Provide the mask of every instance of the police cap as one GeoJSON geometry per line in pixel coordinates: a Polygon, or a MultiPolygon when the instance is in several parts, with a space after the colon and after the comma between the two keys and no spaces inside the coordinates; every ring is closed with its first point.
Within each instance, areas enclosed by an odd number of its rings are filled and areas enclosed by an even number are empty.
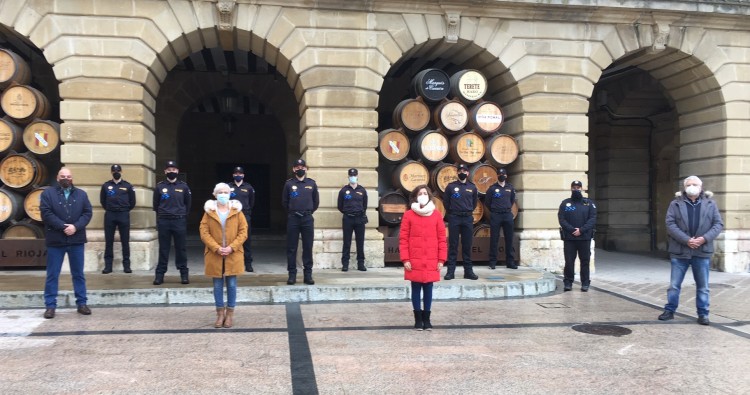
{"type": "Polygon", "coordinates": [[[582,182],[580,181],[576,180],[571,183],[571,187],[575,186],[582,187],[582,182]]]}
{"type": "Polygon", "coordinates": [[[306,168],[306,163],[303,159],[299,159],[295,161],[293,167],[300,166],[305,166],[306,168]]]}
{"type": "Polygon", "coordinates": [[[172,160],[170,160],[166,162],[165,169],[171,167],[178,168],[177,162],[172,160]]]}
{"type": "Polygon", "coordinates": [[[238,166],[233,169],[233,174],[236,173],[240,173],[244,174],[245,172],[243,167],[239,166],[238,166]]]}
{"type": "Polygon", "coordinates": [[[457,170],[460,171],[468,171],[468,166],[465,164],[462,163],[457,165],[457,170]]]}
{"type": "Polygon", "coordinates": [[[114,172],[118,172],[122,170],[121,166],[117,164],[113,164],[111,167],[111,171],[114,172]]]}
{"type": "Polygon", "coordinates": [[[507,170],[504,168],[500,168],[498,169],[497,170],[497,174],[500,175],[507,175],[507,170]]]}
{"type": "Polygon", "coordinates": [[[348,171],[348,175],[351,176],[357,176],[358,174],[358,170],[355,168],[350,168],[348,171]]]}

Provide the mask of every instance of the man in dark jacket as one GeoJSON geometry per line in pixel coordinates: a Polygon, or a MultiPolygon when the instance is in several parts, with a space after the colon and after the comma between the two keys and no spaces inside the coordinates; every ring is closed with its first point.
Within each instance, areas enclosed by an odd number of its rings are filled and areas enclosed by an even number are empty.
{"type": "Polygon", "coordinates": [[[577,255],[580,261],[581,292],[587,292],[590,285],[590,267],[591,241],[593,237],[596,224],[597,211],[595,203],[591,199],[582,197],[582,181],[572,181],[571,186],[571,198],[564,199],[559,207],[558,215],[561,237],[564,242],[564,255],[565,259],[564,276],[564,291],[571,291],[575,273],[575,261],[577,255]]]}
{"type": "Polygon", "coordinates": [[[696,284],[696,305],[698,317],[697,322],[702,325],[709,325],[709,279],[710,259],[714,252],[713,240],[723,231],[723,223],[716,202],[710,198],[714,195],[710,191],[703,192],[702,182],[697,176],[689,176],[683,181],[684,193],[677,193],[675,199],[670,203],[666,216],[666,223],[671,266],[670,286],[667,292],[667,302],[664,313],[659,316],[658,320],[672,320],[678,306],[680,291],[688,267],[692,267],[693,277],[696,284]]]}
{"type": "Polygon", "coordinates": [[[46,233],[47,263],[47,274],[44,294],[46,310],[43,317],[49,319],[54,318],[57,304],[58,286],[59,278],[65,254],[68,254],[70,269],[78,313],[85,315],[90,315],[91,311],[87,305],[86,285],[84,274],[84,245],[87,241],[85,228],[92,218],[92,207],[87,195],[84,191],[73,186],[73,178],[69,169],[61,168],[57,176],[58,186],[46,189],[40,196],[40,210],[46,233]]]}
{"type": "Polygon", "coordinates": [[[100,192],[100,204],[105,209],[104,222],[105,246],[103,275],[112,273],[114,256],[114,242],[115,230],[118,228],[122,247],[122,264],[124,273],[131,273],[129,240],[130,230],[130,211],[136,207],[136,196],[133,186],[122,178],[122,169],[120,165],[115,164],[111,166],[112,179],[105,182],[102,186],[100,192]]]}

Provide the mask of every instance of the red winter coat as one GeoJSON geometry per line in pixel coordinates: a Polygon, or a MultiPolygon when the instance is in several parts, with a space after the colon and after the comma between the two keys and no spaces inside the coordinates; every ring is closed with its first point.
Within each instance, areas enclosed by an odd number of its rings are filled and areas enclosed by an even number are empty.
{"type": "Polygon", "coordinates": [[[409,208],[404,214],[401,224],[399,239],[400,258],[402,262],[411,261],[412,271],[405,270],[404,276],[405,280],[423,283],[436,282],[440,280],[440,272],[438,268],[438,262],[445,262],[447,257],[446,232],[442,216],[438,210],[434,210],[430,216],[422,217],[409,208]]]}

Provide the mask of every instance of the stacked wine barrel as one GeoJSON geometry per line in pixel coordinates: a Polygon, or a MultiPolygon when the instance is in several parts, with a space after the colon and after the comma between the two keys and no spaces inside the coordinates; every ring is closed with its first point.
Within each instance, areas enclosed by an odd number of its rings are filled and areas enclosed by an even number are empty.
{"type": "Polygon", "coordinates": [[[483,222],[489,222],[489,213],[481,202],[487,189],[497,181],[497,169],[506,166],[515,160],[518,154],[518,145],[513,137],[499,133],[503,120],[502,108],[494,102],[482,100],[488,88],[486,78],[477,70],[462,70],[450,76],[440,69],[426,69],[415,75],[410,84],[411,96],[397,104],[393,110],[392,125],[379,132],[379,143],[380,163],[378,168],[381,188],[379,207],[382,229],[386,237],[396,237],[403,214],[408,209],[408,196],[418,184],[428,184],[434,192],[437,209],[445,216],[442,199],[446,186],[457,178],[457,163],[466,164],[470,170],[469,178],[477,187],[481,200],[474,211],[475,237],[489,237],[488,226],[483,222]]]}
{"type": "Polygon", "coordinates": [[[43,239],[44,235],[39,204],[42,191],[48,187],[54,177],[47,169],[56,169],[59,165],[60,125],[48,119],[51,111],[50,103],[46,96],[32,86],[32,75],[28,63],[19,55],[8,49],[0,48],[0,117],[0,219],[0,239],[43,239]]]}

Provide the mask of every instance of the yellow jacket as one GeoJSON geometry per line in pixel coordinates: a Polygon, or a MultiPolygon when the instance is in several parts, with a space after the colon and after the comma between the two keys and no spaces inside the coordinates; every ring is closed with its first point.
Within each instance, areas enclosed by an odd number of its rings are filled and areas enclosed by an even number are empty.
{"type": "Polygon", "coordinates": [[[243,243],[247,239],[248,229],[248,224],[241,210],[243,205],[237,200],[230,200],[230,212],[225,222],[226,240],[226,245],[232,248],[232,253],[224,257],[217,252],[222,245],[222,231],[221,222],[216,211],[217,204],[216,200],[208,200],[204,205],[204,214],[200,223],[200,236],[205,246],[204,252],[205,270],[205,276],[216,278],[222,278],[222,260],[224,264],[224,275],[228,276],[244,274],[244,254],[243,243]]]}

